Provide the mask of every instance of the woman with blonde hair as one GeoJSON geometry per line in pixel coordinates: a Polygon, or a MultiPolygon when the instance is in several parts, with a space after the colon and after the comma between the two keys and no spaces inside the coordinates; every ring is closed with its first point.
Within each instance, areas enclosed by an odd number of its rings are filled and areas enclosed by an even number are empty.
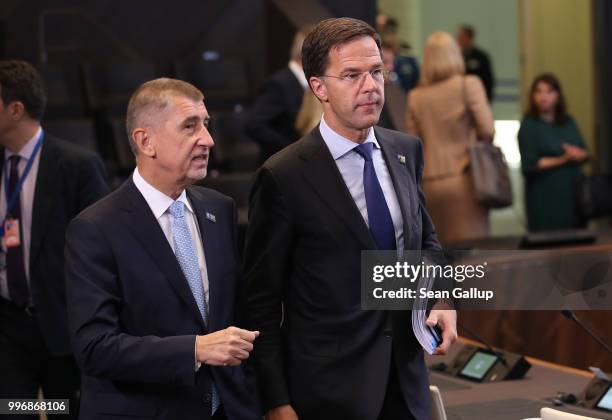
{"type": "Polygon", "coordinates": [[[465,66],[459,47],[451,35],[444,32],[434,32],[427,40],[424,52],[424,58],[419,86],[409,93],[406,122],[407,131],[422,138],[424,148],[424,160],[423,187],[427,200],[429,212],[434,222],[441,243],[448,243],[489,236],[489,209],[476,201],[469,169],[469,146],[478,141],[492,141],[494,133],[494,122],[482,82],[475,76],[465,76],[465,66]]]}
{"type": "Polygon", "coordinates": [[[304,94],[303,100],[296,119],[295,128],[300,137],[304,136],[317,126],[320,122],[323,111],[320,102],[309,88],[304,94]]]}

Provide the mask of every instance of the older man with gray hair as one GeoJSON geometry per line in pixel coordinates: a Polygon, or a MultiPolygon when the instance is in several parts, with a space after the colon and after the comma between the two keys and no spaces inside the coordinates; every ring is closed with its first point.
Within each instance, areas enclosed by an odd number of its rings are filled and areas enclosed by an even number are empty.
{"type": "Polygon", "coordinates": [[[259,333],[236,327],[239,267],[235,233],[235,208],[232,200],[212,190],[190,185],[206,176],[209,153],[214,144],[208,130],[209,115],[200,90],[185,82],[165,78],[150,81],[139,87],[129,102],[127,120],[129,140],[136,157],[137,169],[119,189],[80,214],[69,226],[66,246],[68,311],[75,356],[83,372],[81,410],[82,419],[104,419],[119,416],[144,416],[157,419],[257,419],[254,385],[241,364],[247,358],[259,333]]]}

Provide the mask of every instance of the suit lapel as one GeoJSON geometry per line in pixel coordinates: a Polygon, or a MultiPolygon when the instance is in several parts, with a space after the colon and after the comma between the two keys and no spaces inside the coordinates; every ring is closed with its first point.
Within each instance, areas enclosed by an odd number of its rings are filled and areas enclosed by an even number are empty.
{"type": "Polygon", "coordinates": [[[410,200],[416,198],[416,192],[412,189],[413,182],[406,164],[407,157],[397,148],[394,142],[389,139],[378,130],[375,130],[376,137],[381,147],[384,160],[389,171],[400,207],[402,215],[404,236],[404,249],[410,249],[411,231],[412,221],[415,220],[416,215],[413,210],[410,200]],[[400,155],[406,158],[404,162],[400,162],[400,155]]]}
{"type": "Polygon", "coordinates": [[[221,276],[220,267],[221,262],[228,257],[219,254],[220,247],[215,245],[219,240],[220,234],[218,224],[212,220],[216,218],[215,212],[212,208],[208,208],[200,194],[195,189],[187,188],[187,194],[195,213],[204,251],[209,288],[208,311],[208,317],[209,329],[212,331],[217,329],[215,311],[216,307],[215,305],[225,300],[222,295],[223,280],[221,276]]]}
{"type": "Polygon", "coordinates": [[[344,181],[321,135],[318,126],[304,139],[301,156],[306,161],[303,173],[304,177],[324,203],[344,222],[366,249],[376,249],[375,242],[344,181]]]}
{"type": "Polygon", "coordinates": [[[47,137],[41,146],[38,170],[35,187],[32,213],[31,232],[30,261],[30,273],[35,263],[40,252],[44,237],[50,222],[49,218],[52,212],[52,207],[59,196],[56,192],[60,186],[61,157],[56,152],[53,142],[47,137]]]}
{"type": "Polygon", "coordinates": [[[142,245],[142,248],[148,252],[151,258],[168,280],[175,291],[188,307],[205,331],[206,327],[187,281],[172,249],[146,201],[130,177],[121,188],[124,195],[123,208],[126,212],[125,224],[142,245]]]}

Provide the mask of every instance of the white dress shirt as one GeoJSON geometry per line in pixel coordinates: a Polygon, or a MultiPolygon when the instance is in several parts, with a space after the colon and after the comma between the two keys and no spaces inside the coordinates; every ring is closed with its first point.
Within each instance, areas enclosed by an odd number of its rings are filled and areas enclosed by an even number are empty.
{"type": "MultiPolygon", "coordinates": [[[[369,226],[367,207],[363,181],[364,159],[359,153],[353,150],[358,144],[338,134],[327,125],[323,115],[319,127],[320,132],[334,160],[351,195],[365,222],[369,226]]],[[[370,127],[368,136],[364,142],[370,142],[374,143],[372,158],[377,178],[382,188],[384,196],[392,218],[394,227],[398,253],[404,248],[404,236],[402,215],[394,186],[379,144],[375,136],[374,130],[370,127]]]]}
{"type": "MultiPolygon", "coordinates": [[[[24,265],[26,277],[29,284],[29,264],[31,237],[32,217],[35,188],[39,165],[41,152],[44,147],[44,138],[43,143],[36,156],[29,173],[22,186],[20,193],[21,217],[20,223],[22,235],[21,239],[24,259],[24,265]]],[[[4,157],[4,165],[0,181],[0,222],[4,223],[7,213],[7,208],[6,193],[4,188],[5,184],[5,177],[10,169],[10,165],[9,158],[15,154],[5,148],[4,157]]],[[[42,130],[40,127],[36,133],[22,148],[17,154],[20,158],[18,165],[19,176],[21,177],[26,166],[31,158],[35,147],[39,138],[42,134],[42,130]]],[[[0,270],[0,295],[6,299],[10,299],[5,267],[0,270]]],[[[0,252],[6,253],[6,250],[0,248],[0,252]]],[[[7,257],[4,254],[2,258],[7,257]]]]}
{"type": "Polygon", "coordinates": [[[292,60],[287,64],[289,68],[305,91],[309,89],[308,81],[306,79],[305,74],[302,68],[302,67],[292,60]]]}
{"type": "MultiPolygon", "coordinates": [[[[146,181],[139,173],[138,168],[136,168],[133,174],[133,181],[135,185],[144,197],[160,226],[174,253],[175,250],[172,227],[173,221],[173,217],[168,210],[170,206],[175,200],[161,192],[146,181]]],[[[185,217],[196,251],[203,287],[207,309],[209,306],[209,284],[205,257],[202,240],[196,218],[191,204],[188,199],[185,191],[183,191],[176,201],[182,201],[185,206],[185,217]]]]}

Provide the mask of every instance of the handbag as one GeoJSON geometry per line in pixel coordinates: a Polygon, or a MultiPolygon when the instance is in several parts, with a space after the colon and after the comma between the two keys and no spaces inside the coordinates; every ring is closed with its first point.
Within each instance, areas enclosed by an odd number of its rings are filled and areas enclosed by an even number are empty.
{"type": "Polygon", "coordinates": [[[489,208],[504,208],[512,205],[513,201],[513,196],[508,167],[501,149],[488,142],[480,141],[469,147],[470,168],[476,200],[481,204],[489,208]]]}
{"type": "MultiPolygon", "coordinates": [[[[482,205],[489,208],[504,208],[512,205],[513,201],[513,197],[508,165],[500,148],[487,141],[476,141],[474,144],[470,145],[468,150],[469,158],[469,167],[471,174],[473,187],[476,200],[482,205]]],[[[465,76],[463,79],[463,95],[464,103],[468,104],[465,95],[465,76]]]]}

